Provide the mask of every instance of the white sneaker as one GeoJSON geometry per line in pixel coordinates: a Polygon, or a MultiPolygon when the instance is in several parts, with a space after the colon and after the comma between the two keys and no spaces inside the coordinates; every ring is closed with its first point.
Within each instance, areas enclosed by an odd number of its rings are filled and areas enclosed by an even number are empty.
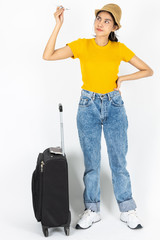
{"type": "Polygon", "coordinates": [[[128,227],[132,229],[138,229],[143,227],[141,221],[137,215],[137,214],[136,210],[131,210],[127,212],[122,212],[120,216],[120,220],[126,223],[127,223],[128,227]]]}
{"type": "Polygon", "coordinates": [[[94,212],[89,209],[88,209],[86,210],[85,210],[83,214],[80,215],[80,219],[77,224],[76,227],[76,229],[86,229],[92,226],[92,224],[97,222],[101,220],[100,213],[101,212],[94,212]]]}

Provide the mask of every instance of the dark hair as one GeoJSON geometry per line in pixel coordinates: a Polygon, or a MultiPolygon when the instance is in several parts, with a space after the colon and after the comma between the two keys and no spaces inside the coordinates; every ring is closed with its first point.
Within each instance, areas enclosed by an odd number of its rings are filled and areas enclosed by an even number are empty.
{"type": "MultiPolygon", "coordinates": [[[[115,32],[111,32],[109,35],[109,40],[113,41],[118,42],[117,36],[116,36],[115,32]]],[[[107,11],[111,16],[113,18],[114,24],[114,25],[118,26],[118,25],[115,20],[114,15],[113,17],[112,13],[107,11]]],[[[97,19],[97,15],[101,12],[104,10],[102,10],[98,12],[97,12],[96,17],[97,19]]],[[[97,36],[95,35],[94,35],[95,37],[97,36]]],[[[105,10],[105,12],[106,12],[106,11],[105,10]]]]}

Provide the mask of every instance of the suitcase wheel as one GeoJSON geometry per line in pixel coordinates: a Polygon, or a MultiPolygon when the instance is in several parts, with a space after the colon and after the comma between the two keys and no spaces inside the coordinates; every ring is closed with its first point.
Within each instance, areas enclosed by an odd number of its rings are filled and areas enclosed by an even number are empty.
{"type": "Polygon", "coordinates": [[[69,236],[70,230],[70,228],[68,227],[64,227],[65,234],[68,236],[69,236]]]}
{"type": "Polygon", "coordinates": [[[48,237],[48,228],[43,226],[42,225],[42,229],[45,237],[48,237]]]}

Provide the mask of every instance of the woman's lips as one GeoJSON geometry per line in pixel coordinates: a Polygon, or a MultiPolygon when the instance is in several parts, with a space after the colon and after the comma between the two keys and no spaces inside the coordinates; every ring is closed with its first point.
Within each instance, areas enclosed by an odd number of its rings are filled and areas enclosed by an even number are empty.
{"type": "Polygon", "coordinates": [[[99,31],[104,31],[98,28],[96,29],[99,31]]]}

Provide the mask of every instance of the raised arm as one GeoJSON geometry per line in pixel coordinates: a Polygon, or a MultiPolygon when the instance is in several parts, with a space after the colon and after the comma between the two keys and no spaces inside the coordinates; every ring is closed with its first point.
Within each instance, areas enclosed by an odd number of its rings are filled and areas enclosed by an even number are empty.
{"type": "Polygon", "coordinates": [[[63,23],[64,19],[64,8],[57,7],[56,12],[55,11],[54,16],[56,20],[56,25],[48,41],[43,54],[43,59],[46,60],[58,60],[68,58],[72,56],[73,56],[73,54],[69,46],[66,46],[55,50],[56,39],[60,29],[63,23]]]}

